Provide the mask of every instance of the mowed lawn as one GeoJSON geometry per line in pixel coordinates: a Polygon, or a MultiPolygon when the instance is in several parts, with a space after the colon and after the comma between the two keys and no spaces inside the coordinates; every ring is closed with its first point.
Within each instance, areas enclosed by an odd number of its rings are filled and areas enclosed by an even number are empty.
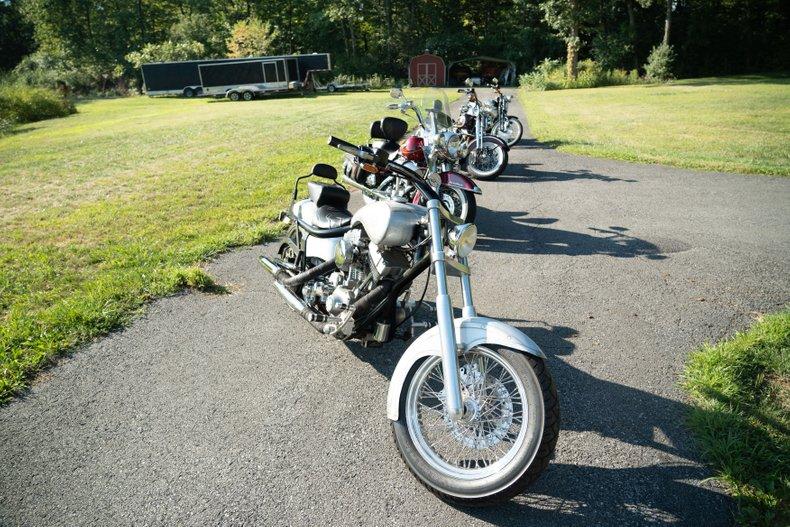
{"type": "Polygon", "coordinates": [[[79,114],[20,127],[14,134],[0,138],[0,380],[0,402],[25,385],[34,371],[60,352],[121,325],[148,299],[167,294],[183,286],[210,287],[211,283],[195,264],[229,247],[260,241],[277,232],[276,215],[287,203],[295,176],[307,174],[312,164],[323,161],[340,167],[343,153],[325,145],[329,133],[354,141],[365,141],[370,120],[394,113],[383,108],[390,100],[386,93],[376,92],[300,98],[284,98],[241,103],[211,100],[153,99],[141,97],[89,101],[78,105],[79,114]]]}
{"type": "Polygon", "coordinates": [[[586,89],[520,93],[532,132],[538,139],[569,153],[719,171],[781,175],[790,175],[790,77],[740,77],[691,79],[663,85],[641,85],[586,89]]]}

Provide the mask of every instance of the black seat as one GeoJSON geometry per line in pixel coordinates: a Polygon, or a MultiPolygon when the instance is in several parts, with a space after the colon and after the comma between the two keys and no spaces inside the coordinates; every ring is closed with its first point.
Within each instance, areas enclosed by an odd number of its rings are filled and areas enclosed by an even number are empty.
{"type": "Polygon", "coordinates": [[[336,185],[331,185],[310,181],[307,186],[310,199],[315,203],[316,207],[330,206],[339,209],[345,209],[349,203],[350,197],[350,193],[345,189],[336,185]]]}
{"type": "Polygon", "coordinates": [[[397,142],[385,140],[374,140],[369,144],[375,148],[382,149],[391,154],[399,151],[400,146],[397,142]]]}
{"type": "Polygon", "coordinates": [[[314,226],[320,229],[331,229],[343,227],[350,225],[352,215],[348,210],[325,205],[318,208],[315,217],[314,226]]]}
{"type": "Polygon", "coordinates": [[[352,215],[347,209],[350,198],[350,193],[345,189],[336,185],[331,185],[310,181],[308,184],[308,191],[310,199],[317,207],[315,218],[311,226],[317,229],[336,229],[350,225],[352,215]]]}

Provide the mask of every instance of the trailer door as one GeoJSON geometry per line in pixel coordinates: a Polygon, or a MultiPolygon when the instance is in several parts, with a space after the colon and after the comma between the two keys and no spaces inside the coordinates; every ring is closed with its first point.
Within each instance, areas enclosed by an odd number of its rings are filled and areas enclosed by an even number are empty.
{"type": "Polygon", "coordinates": [[[274,61],[264,61],[263,66],[265,81],[267,89],[287,89],[288,85],[288,80],[286,74],[285,64],[284,60],[276,60],[274,61]]]}

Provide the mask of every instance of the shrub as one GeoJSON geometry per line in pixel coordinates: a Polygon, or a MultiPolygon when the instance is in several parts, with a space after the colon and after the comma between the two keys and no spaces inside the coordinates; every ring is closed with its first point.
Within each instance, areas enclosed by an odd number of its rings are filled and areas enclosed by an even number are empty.
{"type": "Polygon", "coordinates": [[[16,83],[20,83],[48,88],[55,88],[59,86],[66,86],[71,91],[85,94],[93,92],[98,88],[104,89],[113,85],[120,73],[115,65],[101,65],[86,61],[80,61],[63,52],[47,52],[39,50],[25,57],[13,70],[11,77],[16,83]]]}
{"type": "Polygon", "coordinates": [[[14,124],[12,120],[2,117],[0,117],[0,136],[1,136],[9,132],[12,128],[14,124]]]}
{"type": "Polygon", "coordinates": [[[628,71],[620,69],[606,70],[593,60],[586,60],[579,62],[579,72],[576,79],[568,78],[562,61],[546,59],[531,72],[520,76],[519,81],[520,85],[534,91],[581,88],[590,88],[602,86],[633,84],[640,82],[637,70],[628,71]]]}
{"type": "Polygon", "coordinates": [[[77,112],[74,104],[68,99],[51,89],[29,86],[21,84],[2,84],[0,88],[0,121],[6,121],[1,127],[9,128],[14,123],[24,123],[65,116],[77,112]]]}
{"type": "Polygon", "coordinates": [[[395,78],[383,76],[379,74],[375,74],[368,76],[363,76],[340,74],[334,76],[333,82],[340,84],[351,84],[368,83],[371,89],[377,89],[390,88],[396,86],[395,78]]]}
{"type": "Polygon", "coordinates": [[[644,67],[647,80],[652,81],[664,82],[673,78],[672,71],[674,60],[674,51],[670,45],[662,44],[653,48],[644,67]]]}

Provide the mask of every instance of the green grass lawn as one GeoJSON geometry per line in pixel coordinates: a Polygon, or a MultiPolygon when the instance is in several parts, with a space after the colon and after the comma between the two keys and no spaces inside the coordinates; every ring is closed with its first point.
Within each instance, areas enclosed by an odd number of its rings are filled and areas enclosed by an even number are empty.
{"type": "Polygon", "coordinates": [[[287,202],[295,176],[307,173],[312,164],[324,161],[339,167],[342,153],[325,145],[329,133],[354,141],[365,141],[370,120],[394,113],[383,108],[390,100],[385,92],[373,92],[302,98],[284,98],[242,103],[210,100],[154,99],[139,97],[83,102],[76,115],[22,126],[11,135],[0,137],[0,388],[0,403],[26,384],[32,373],[60,352],[123,324],[148,299],[166,294],[184,286],[210,288],[210,281],[195,264],[231,246],[254,243],[276,233],[274,218],[287,202]]]}
{"type": "Polygon", "coordinates": [[[684,386],[690,395],[694,406],[690,416],[690,424],[704,454],[739,503],[739,525],[790,525],[790,310],[778,314],[764,317],[749,330],[717,345],[706,345],[690,357],[684,377],[684,386]]]}
{"type": "Polygon", "coordinates": [[[678,80],[665,85],[638,85],[601,88],[520,93],[532,132],[540,140],[569,153],[719,171],[783,175],[790,175],[790,78],[745,76],[741,77],[678,80]]]}

